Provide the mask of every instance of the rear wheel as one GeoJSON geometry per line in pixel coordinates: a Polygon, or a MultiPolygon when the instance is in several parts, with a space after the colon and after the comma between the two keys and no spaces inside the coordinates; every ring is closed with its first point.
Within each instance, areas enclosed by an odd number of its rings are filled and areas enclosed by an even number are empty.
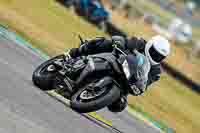
{"type": "Polygon", "coordinates": [[[33,83],[42,90],[44,90],[45,91],[54,89],[54,83],[56,76],[57,72],[53,70],[55,69],[53,65],[52,65],[54,61],[58,59],[62,59],[63,55],[58,55],[60,56],[57,56],[43,63],[37,68],[36,69],[33,73],[32,78],[33,83]]]}
{"type": "Polygon", "coordinates": [[[84,113],[95,111],[107,106],[111,104],[119,98],[120,98],[120,91],[118,87],[115,85],[113,84],[109,87],[105,87],[100,90],[96,91],[91,91],[90,85],[88,85],[78,91],[72,96],[70,104],[72,109],[76,110],[77,112],[84,113]]]}

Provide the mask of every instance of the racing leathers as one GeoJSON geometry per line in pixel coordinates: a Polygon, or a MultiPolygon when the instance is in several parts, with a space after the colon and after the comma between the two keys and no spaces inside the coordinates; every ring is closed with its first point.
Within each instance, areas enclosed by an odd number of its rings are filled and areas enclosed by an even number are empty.
{"type": "MultiPolygon", "coordinates": [[[[124,51],[132,51],[135,49],[141,53],[144,54],[146,42],[147,41],[142,38],[133,37],[129,38],[125,38],[121,36],[114,36],[110,39],[104,38],[105,37],[96,38],[87,42],[83,44],[78,48],[73,48],[69,51],[69,55],[73,58],[79,57],[80,56],[84,56],[101,53],[108,52],[112,52],[113,50],[113,44],[115,44],[121,49],[124,51]]],[[[153,83],[154,82],[160,79],[161,70],[161,66],[160,64],[158,65],[152,65],[149,72],[146,87],[153,83]]],[[[108,109],[113,112],[120,112],[124,110],[127,105],[127,96],[122,96],[122,97],[112,104],[113,105],[108,106],[108,109]]]]}

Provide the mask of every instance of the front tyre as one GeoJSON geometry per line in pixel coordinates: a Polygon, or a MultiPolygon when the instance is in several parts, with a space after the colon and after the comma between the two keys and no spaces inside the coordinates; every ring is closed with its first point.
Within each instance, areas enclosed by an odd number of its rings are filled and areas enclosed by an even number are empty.
{"type": "Polygon", "coordinates": [[[89,93],[91,92],[87,91],[87,86],[81,89],[74,94],[71,99],[70,104],[71,108],[80,113],[85,113],[95,111],[105,107],[111,104],[115,101],[120,98],[120,90],[117,86],[113,84],[112,86],[108,88],[109,87],[104,87],[101,91],[101,92],[96,93],[95,96],[90,94],[89,93]],[[87,99],[86,97],[87,95],[87,99]]]}

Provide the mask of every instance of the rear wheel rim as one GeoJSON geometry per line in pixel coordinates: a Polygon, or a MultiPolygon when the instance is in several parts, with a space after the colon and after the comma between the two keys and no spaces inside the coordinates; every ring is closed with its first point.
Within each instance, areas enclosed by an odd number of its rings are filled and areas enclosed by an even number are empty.
{"type": "Polygon", "coordinates": [[[51,67],[54,65],[51,64],[49,64],[47,65],[41,69],[40,74],[42,75],[46,75],[52,72],[53,72],[51,67]]]}
{"type": "MultiPolygon", "coordinates": [[[[56,69],[54,65],[53,66],[53,62],[56,60],[53,60],[47,64],[46,64],[45,68],[44,66],[40,72],[41,75],[42,73],[42,75],[55,72],[55,68],[56,69]]],[[[60,59],[55,59],[58,60],[62,60],[60,59]]]]}
{"type": "Polygon", "coordinates": [[[51,72],[55,71],[55,69],[56,69],[54,65],[50,64],[52,65],[47,66],[47,67],[46,71],[51,72]]]}

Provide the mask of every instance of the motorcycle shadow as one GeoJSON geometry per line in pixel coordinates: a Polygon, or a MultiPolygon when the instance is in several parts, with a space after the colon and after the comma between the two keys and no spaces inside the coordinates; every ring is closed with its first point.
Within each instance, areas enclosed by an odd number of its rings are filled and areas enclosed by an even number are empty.
{"type": "Polygon", "coordinates": [[[45,91],[49,96],[60,102],[64,104],[65,106],[70,107],[70,100],[66,99],[65,97],[60,94],[59,94],[54,90],[50,90],[52,91],[45,91]]]}
{"type": "MultiPolygon", "coordinates": [[[[76,112],[78,111],[72,110],[81,116],[91,121],[95,124],[96,124],[100,126],[103,128],[116,132],[116,131],[119,132],[119,130],[115,128],[113,128],[112,122],[103,118],[103,117],[95,112],[85,113],[87,114],[76,112]]],[[[52,90],[50,91],[45,91],[46,93],[47,94],[51,97],[65,105],[66,107],[70,107],[70,100],[66,99],[65,97],[61,95],[56,92],[54,91],[56,90],[52,90]]]]}

